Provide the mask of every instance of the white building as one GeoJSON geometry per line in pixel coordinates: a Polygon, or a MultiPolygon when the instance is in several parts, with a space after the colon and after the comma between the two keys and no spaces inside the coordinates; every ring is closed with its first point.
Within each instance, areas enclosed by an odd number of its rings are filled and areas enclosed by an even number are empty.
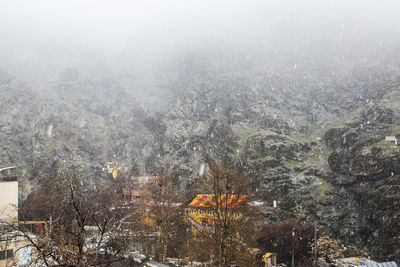
{"type": "Polygon", "coordinates": [[[0,171],[0,221],[9,224],[14,224],[18,222],[18,179],[13,173],[16,167],[10,167],[6,168],[1,168],[0,171]]]}

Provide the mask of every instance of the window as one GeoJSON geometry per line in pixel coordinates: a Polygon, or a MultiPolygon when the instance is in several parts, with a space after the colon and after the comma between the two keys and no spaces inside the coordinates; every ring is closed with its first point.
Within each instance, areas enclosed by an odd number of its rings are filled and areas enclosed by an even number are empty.
{"type": "Polygon", "coordinates": [[[11,249],[7,250],[0,251],[0,260],[2,260],[10,258],[13,256],[13,250],[11,249]]]}

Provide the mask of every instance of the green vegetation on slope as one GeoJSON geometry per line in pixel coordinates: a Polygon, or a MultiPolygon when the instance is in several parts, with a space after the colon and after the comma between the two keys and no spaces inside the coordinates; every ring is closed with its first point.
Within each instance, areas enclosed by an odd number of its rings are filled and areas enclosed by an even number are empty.
{"type": "Polygon", "coordinates": [[[239,148],[237,149],[236,158],[237,159],[239,159],[243,153],[244,152],[244,148],[247,142],[250,137],[256,135],[259,130],[259,127],[250,127],[243,131],[241,135],[240,144],[239,148]]]}

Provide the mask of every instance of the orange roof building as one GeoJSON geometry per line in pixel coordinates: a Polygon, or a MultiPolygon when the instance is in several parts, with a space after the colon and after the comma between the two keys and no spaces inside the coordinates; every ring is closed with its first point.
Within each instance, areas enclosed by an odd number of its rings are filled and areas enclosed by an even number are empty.
{"type": "Polygon", "coordinates": [[[189,205],[189,207],[200,207],[209,208],[216,207],[218,202],[218,207],[238,208],[245,202],[249,195],[222,194],[217,196],[213,194],[198,194],[189,205]]]}
{"type": "Polygon", "coordinates": [[[217,206],[222,208],[222,212],[232,220],[238,220],[243,216],[240,211],[235,210],[240,207],[244,204],[248,197],[247,195],[223,194],[219,195],[211,194],[201,194],[197,195],[189,205],[189,209],[187,209],[187,219],[191,224],[193,233],[197,233],[200,231],[213,231],[212,226],[216,224],[219,224],[218,219],[217,211],[214,210],[217,206]],[[224,207],[231,211],[225,210],[224,212],[224,207]]]}

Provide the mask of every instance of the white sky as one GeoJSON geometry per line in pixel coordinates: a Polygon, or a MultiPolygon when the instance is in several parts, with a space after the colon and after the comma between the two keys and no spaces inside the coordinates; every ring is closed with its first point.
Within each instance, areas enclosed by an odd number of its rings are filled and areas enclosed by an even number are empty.
{"type": "Polygon", "coordinates": [[[250,0],[237,1],[199,0],[144,0],[140,1],[130,0],[0,0],[0,67],[8,64],[21,65],[41,68],[56,62],[67,65],[79,64],[79,61],[92,60],[106,64],[110,62],[118,62],[122,59],[151,58],[167,57],[186,50],[210,47],[231,47],[244,49],[273,50],[287,54],[287,48],[317,46],[324,48],[337,41],[341,47],[360,49],[356,46],[397,43],[400,35],[400,1],[336,0],[266,0],[262,1],[250,0]]]}

